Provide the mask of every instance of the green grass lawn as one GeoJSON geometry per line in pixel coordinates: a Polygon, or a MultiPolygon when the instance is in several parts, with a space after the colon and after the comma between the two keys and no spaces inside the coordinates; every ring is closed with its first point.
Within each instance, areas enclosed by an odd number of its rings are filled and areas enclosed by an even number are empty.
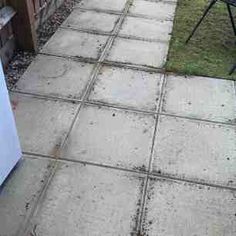
{"type": "MultiPolygon", "coordinates": [[[[232,79],[236,80],[236,72],[231,76],[228,75],[229,70],[236,61],[236,38],[234,36],[227,10],[225,4],[221,3],[216,4],[205,19],[187,45],[186,46],[185,41],[198,20],[202,14],[209,1],[205,0],[178,0],[178,2],[174,24],[174,25],[166,67],[167,71],[169,71],[181,74],[194,75],[199,75],[232,79]]],[[[236,10],[232,8],[234,13],[236,10]]]]}

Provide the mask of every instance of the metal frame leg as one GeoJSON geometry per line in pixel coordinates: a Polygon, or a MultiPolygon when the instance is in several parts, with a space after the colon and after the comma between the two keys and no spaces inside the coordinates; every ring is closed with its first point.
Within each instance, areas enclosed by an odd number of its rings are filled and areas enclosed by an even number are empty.
{"type": "Polygon", "coordinates": [[[231,22],[233,29],[235,37],[236,35],[236,28],[233,16],[231,9],[230,4],[226,4],[227,6],[228,11],[231,22]]]}
{"type": "MultiPolygon", "coordinates": [[[[227,3],[227,7],[229,15],[233,29],[235,37],[236,35],[236,28],[235,23],[231,9],[230,5],[228,4],[227,3]]],[[[236,64],[234,64],[229,73],[229,75],[232,75],[236,69],[236,64]]]]}
{"type": "Polygon", "coordinates": [[[232,75],[233,73],[236,69],[236,64],[234,64],[229,73],[229,75],[232,75]]]}
{"type": "MultiPolygon", "coordinates": [[[[208,13],[209,11],[214,5],[218,0],[212,0],[208,7],[206,9],[204,13],[196,25],[186,41],[186,45],[187,44],[194,34],[199,26],[201,24],[205,17],[208,13]]],[[[231,8],[230,11],[231,13],[231,8]]]]}

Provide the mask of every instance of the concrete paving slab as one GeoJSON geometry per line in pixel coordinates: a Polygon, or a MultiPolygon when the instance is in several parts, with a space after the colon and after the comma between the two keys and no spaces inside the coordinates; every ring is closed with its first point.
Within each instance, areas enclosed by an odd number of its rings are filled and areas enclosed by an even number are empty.
{"type": "Polygon", "coordinates": [[[42,208],[37,217],[36,222],[37,227],[35,231],[37,235],[56,235],[60,236],[65,235],[75,236],[80,235],[115,235],[120,236],[129,235],[135,229],[142,189],[143,187],[144,177],[136,174],[92,166],[76,164],[65,164],[61,165],[52,182],[47,192],[42,208]]]}
{"type": "Polygon", "coordinates": [[[66,146],[62,156],[71,159],[91,162],[93,163],[120,167],[132,169],[145,169],[148,164],[152,142],[155,120],[152,115],[141,114],[103,107],[87,106],[84,107],[79,115],[78,119],[74,126],[66,144],[66,146]]]}
{"type": "Polygon", "coordinates": [[[157,131],[157,135],[154,150],[153,171],[156,172],[168,175],[216,184],[232,186],[236,187],[236,127],[209,123],[179,118],[161,116],[159,125],[157,131]]]}
{"type": "Polygon", "coordinates": [[[79,104],[74,104],[60,101],[46,100],[34,98],[29,96],[25,96],[20,94],[11,94],[11,101],[14,113],[16,119],[16,123],[21,144],[23,151],[26,152],[55,156],[58,154],[58,149],[65,137],[69,129],[76,112],[78,108],[79,104]]]}
{"type": "MultiPolygon", "coordinates": [[[[177,0],[162,0],[163,2],[172,3],[177,3],[179,1],[177,0]]],[[[153,0],[156,1],[160,1],[158,0],[153,0]]]]}
{"type": "Polygon", "coordinates": [[[125,35],[138,37],[147,39],[152,40],[156,40],[169,41],[173,23],[170,21],[159,21],[151,19],[146,19],[134,17],[126,17],[121,29],[120,32],[121,36],[123,34],[125,35]]]}
{"type": "Polygon", "coordinates": [[[163,77],[161,74],[138,71],[127,69],[108,67],[104,66],[99,75],[92,91],[90,95],[89,100],[95,101],[99,101],[112,104],[116,104],[132,108],[150,110],[155,111],[159,103],[161,86],[163,77]]]}
{"type": "Polygon", "coordinates": [[[132,14],[138,14],[147,16],[151,18],[154,18],[162,20],[173,20],[175,12],[176,4],[160,1],[154,1],[138,0],[134,0],[129,12],[132,14]]]}
{"type": "Polygon", "coordinates": [[[165,62],[168,50],[168,44],[156,42],[149,42],[138,40],[134,40],[117,38],[114,43],[112,48],[107,59],[113,61],[142,65],[154,67],[161,68],[163,67],[165,62]]]}
{"type": "Polygon", "coordinates": [[[125,8],[126,0],[115,0],[117,1],[111,0],[83,0],[77,5],[80,7],[82,7],[90,9],[110,10],[114,11],[118,11],[120,12],[125,8]]]}
{"type": "Polygon", "coordinates": [[[18,235],[18,232],[24,223],[28,214],[30,213],[35,203],[40,190],[42,188],[44,181],[48,174],[50,167],[50,163],[48,160],[36,159],[29,159],[25,158],[20,161],[16,167],[12,172],[0,190],[0,235],[5,236],[9,236],[18,235]]]}
{"type": "Polygon", "coordinates": [[[40,55],[35,58],[22,77],[18,82],[15,89],[19,91],[32,93],[49,96],[61,97],[68,98],[81,99],[82,96],[89,81],[91,72],[92,72],[94,65],[80,62],[76,62],[72,60],[59,57],[40,55]]]}
{"type": "Polygon", "coordinates": [[[142,235],[149,236],[163,236],[176,235],[187,236],[191,235],[198,236],[223,236],[221,235],[230,236],[236,234],[236,193],[232,191],[204,186],[185,183],[163,180],[152,180],[148,190],[148,198],[146,208],[145,221],[143,225],[145,233],[142,235]]]}
{"type": "MultiPolygon", "coordinates": [[[[70,60],[67,56],[98,59],[118,18],[123,12],[127,0],[82,0],[63,25],[41,51],[46,54],[56,54],[53,56],[39,55],[16,86],[20,93],[12,93],[11,98],[23,151],[55,157],[59,157],[57,170],[42,201],[38,204],[36,213],[30,223],[34,230],[25,234],[33,236],[96,235],[189,236],[231,236],[236,234],[236,147],[236,96],[234,82],[204,78],[189,78],[168,76],[164,97],[162,112],[171,114],[161,115],[157,127],[150,176],[142,174],[148,170],[156,121],[156,116],[146,112],[135,112],[128,109],[155,111],[160,101],[160,87],[163,81],[163,75],[120,67],[103,66],[87,100],[74,123],[65,146],[59,154],[59,149],[69,131],[81,103],[66,102],[59,98],[68,98],[81,99],[94,65],[70,60]],[[59,99],[39,98],[21,94],[25,92],[57,97],[59,99]],[[142,220],[142,232],[138,233],[139,220],[142,220]],[[88,101],[94,101],[104,105],[89,105],[88,101]],[[83,33],[82,29],[88,29],[95,34],[83,33]],[[146,189],[146,176],[150,180],[146,189]],[[145,205],[140,206],[145,196],[145,205]],[[119,110],[113,106],[124,106],[119,110]],[[193,184],[201,181],[203,185],[193,184]],[[161,174],[167,177],[162,180],[161,174]]],[[[177,0],[134,0],[128,15],[111,49],[108,60],[119,63],[153,67],[162,69],[167,56],[169,36],[177,0]]],[[[22,162],[0,191],[0,236],[19,236],[19,230],[32,212],[39,192],[48,176],[52,163],[45,159],[36,159],[30,157],[22,162]]]]}
{"type": "Polygon", "coordinates": [[[111,33],[119,17],[119,15],[110,14],[92,11],[86,11],[79,9],[75,9],[62,25],[64,26],[71,27],[77,29],[84,29],[97,30],[102,31],[107,33],[111,33]]]}
{"type": "Polygon", "coordinates": [[[46,44],[42,50],[42,52],[47,53],[58,55],[72,56],[79,57],[83,57],[97,59],[99,56],[105,45],[108,38],[108,36],[98,35],[79,32],[74,30],[64,29],[59,29],[51,38],[46,44]]]}
{"type": "Polygon", "coordinates": [[[184,77],[172,75],[167,77],[167,82],[164,99],[163,107],[163,111],[169,113],[184,116],[192,117],[202,119],[206,119],[230,123],[236,123],[236,94],[234,88],[234,82],[232,81],[201,77],[184,77]]]}

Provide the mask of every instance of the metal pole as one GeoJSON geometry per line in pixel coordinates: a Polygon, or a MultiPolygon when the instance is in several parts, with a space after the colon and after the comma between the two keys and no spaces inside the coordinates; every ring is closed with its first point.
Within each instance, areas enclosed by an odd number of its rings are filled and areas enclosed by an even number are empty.
{"type": "Polygon", "coordinates": [[[233,29],[235,37],[236,35],[236,29],[234,19],[232,13],[231,8],[229,4],[227,4],[227,7],[231,22],[233,29]]]}
{"type": "Polygon", "coordinates": [[[205,17],[209,11],[218,0],[212,0],[208,7],[206,9],[204,13],[198,22],[189,36],[186,41],[186,45],[187,44],[194,34],[199,26],[202,22],[205,17]]]}

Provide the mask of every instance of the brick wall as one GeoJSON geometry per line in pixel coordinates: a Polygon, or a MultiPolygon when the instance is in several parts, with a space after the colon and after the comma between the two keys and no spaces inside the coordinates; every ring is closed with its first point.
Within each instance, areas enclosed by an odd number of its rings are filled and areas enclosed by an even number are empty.
{"type": "Polygon", "coordinates": [[[32,0],[33,2],[35,13],[34,12],[35,18],[35,27],[38,28],[38,26],[46,21],[64,1],[65,0],[32,0]]]}

